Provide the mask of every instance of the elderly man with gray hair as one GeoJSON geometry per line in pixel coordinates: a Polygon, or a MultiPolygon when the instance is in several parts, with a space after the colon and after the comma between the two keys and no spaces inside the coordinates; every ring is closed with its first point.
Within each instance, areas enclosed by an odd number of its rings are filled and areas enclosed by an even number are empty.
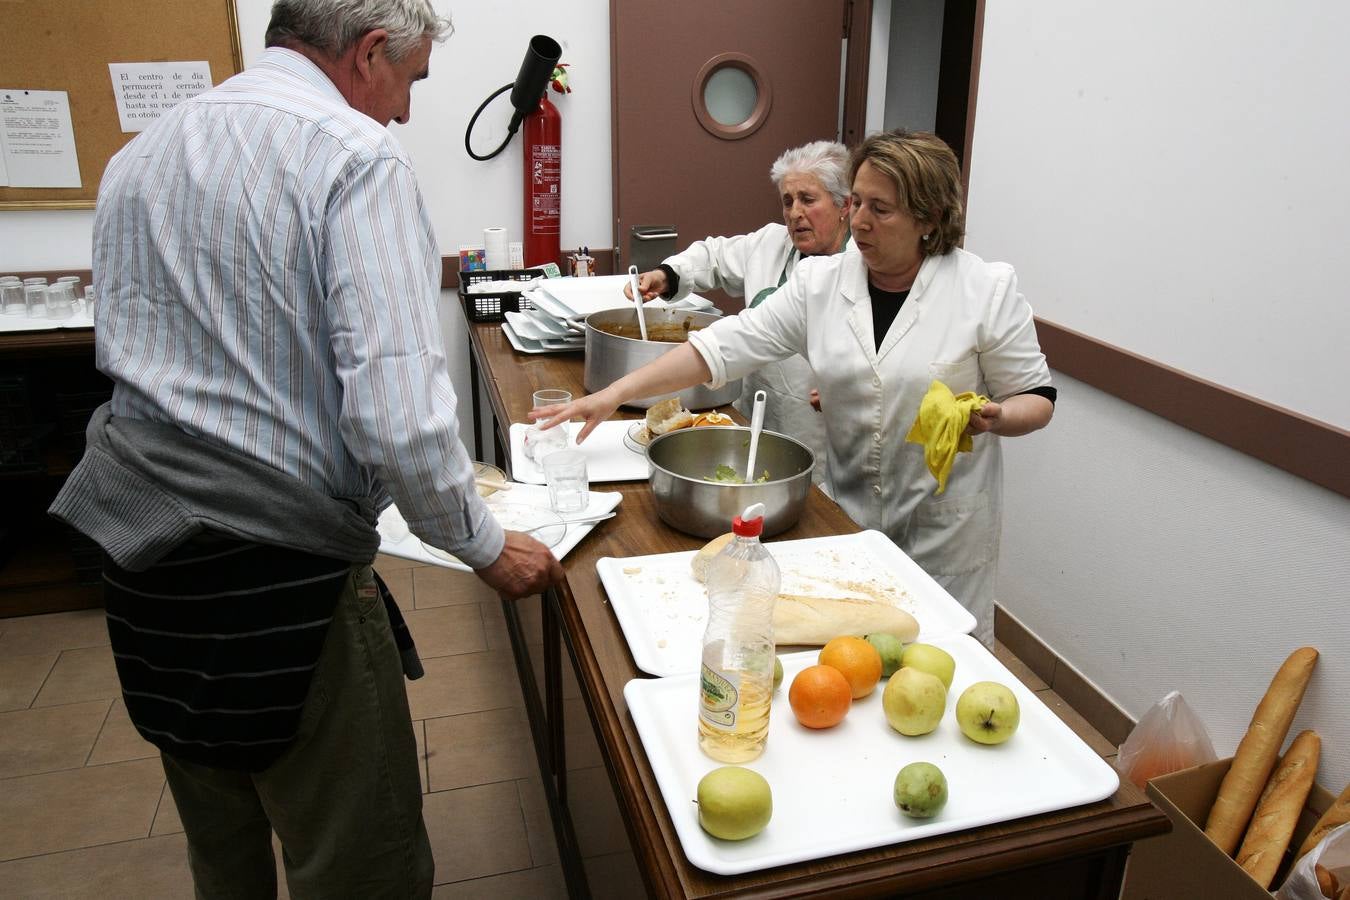
{"type": "Polygon", "coordinates": [[[428,897],[434,866],[423,820],[417,752],[403,677],[417,675],[416,659],[399,653],[397,608],[370,569],[379,544],[374,517],[393,499],[417,536],[456,555],[505,598],[531,595],[562,579],[561,566],[546,547],[524,533],[504,532],[477,494],[438,331],[440,253],[407,156],[386,126],[409,121],[410,86],[427,75],[430,51],[451,29],[426,0],[280,0],[273,8],[266,49],[250,69],[174,109],[113,157],[102,180],[94,225],[97,364],[114,382],[113,398],[90,421],[86,452],[51,511],[105,548],[105,603],[111,643],[128,713],[141,735],[157,746],[183,824],[197,897],[272,897],[277,890],[271,833],[280,838],[290,894],[297,897],[428,897]]]}

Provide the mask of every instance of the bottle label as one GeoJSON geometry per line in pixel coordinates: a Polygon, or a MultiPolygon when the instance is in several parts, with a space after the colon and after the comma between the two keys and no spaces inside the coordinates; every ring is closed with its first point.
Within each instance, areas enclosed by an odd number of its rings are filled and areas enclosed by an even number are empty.
{"type": "Polygon", "coordinates": [[[727,675],[712,669],[704,663],[701,670],[700,717],[705,723],[714,728],[730,731],[736,728],[739,703],[739,678],[736,674],[727,675]]]}

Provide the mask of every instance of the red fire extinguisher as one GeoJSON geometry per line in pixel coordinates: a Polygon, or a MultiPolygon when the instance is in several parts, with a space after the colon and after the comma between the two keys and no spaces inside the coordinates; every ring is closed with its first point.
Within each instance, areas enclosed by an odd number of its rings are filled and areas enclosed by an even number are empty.
{"type": "Polygon", "coordinates": [[[526,117],[522,125],[524,173],[523,263],[530,267],[560,261],[561,139],[561,115],[545,94],[540,97],[537,109],[526,117]]]}

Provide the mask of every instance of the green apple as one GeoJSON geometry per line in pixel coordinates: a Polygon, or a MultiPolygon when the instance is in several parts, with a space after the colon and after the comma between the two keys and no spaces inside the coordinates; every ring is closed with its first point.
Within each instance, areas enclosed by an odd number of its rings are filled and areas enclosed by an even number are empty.
{"type": "Polygon", "coordinates": [[[890,677],[883,692],[883,708],[888,724],[899,733],[909,736],[916,736],[931,733],[937,727],[945,710],[947,690],[939,678],[915,668],[901,668],[890,677]]]}
{"type": "Polygon", "coordinates": [[[784,676],[784,672],[780,657],[775,656],[773,683],[773,691],[776,691],[780,686],[784,676]]]}
{"type": "Polygon", "coordinates": [[[758,834],[769,823],[772,813],[772,798],[770,786],[765,778],[755,771],[739,766],[724,766],[707,773],[700,781],[697,787],[698,820],[701,827],[712,836],[727,840],[743,840],[758,834]]]}
{"type": "Polygon", "coordinates": [[[1020,722],[1020,708],[1014,693],[1003,684],[990,681],[981,681],[971,685],[963,691],[956,705],[956,720],[963,734],[975,742],[990,745],[1000,744],[1008,740],[1015,732],[1020,722]]]}
{"type": "Polygon", "coordinates": [[[874,646],[882,660],[882,678],[888,678],[902,666],[903,643],[896,637],[890,633],[881,632],[866,635],[865,639],[874,646]]]}
{"type": "Polygon", "coordinates": [[[914,762],[903,767],[897,775],[894,783],[893,796],[896,806],[908,816],[916,818],[928,818],[934,816],[943,808],[948,798],[948,785],[945,776],[937,766],[927,762],[914,762]]]}
{"type": "Polygon", "coordinates": [[[901,662],[901,667],[912,667],[936,676],[943,682],[946,688],[950,689],[955,671],[955,661],[952,656],[940,648],[929,644],[919,643],[911,643],[905,647],[901,662]]]}

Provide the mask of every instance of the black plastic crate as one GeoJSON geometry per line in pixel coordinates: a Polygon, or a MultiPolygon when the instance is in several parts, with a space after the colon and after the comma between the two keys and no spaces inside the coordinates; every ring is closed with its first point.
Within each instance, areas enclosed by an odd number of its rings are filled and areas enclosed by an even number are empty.
{"type": "Polygon", "coordinates": [[[518,312],[524,309],[533,309],[534,305],[519,292],[468,293],[468,286],[477,283],[508,280],[526,282],[545,276],[546,272],[541,268],[468,271],[461,270],[459,274],[459,292],[464,304],[466,317],[473,322],[496,322],[505,320],[505,312],[518,312]]]}

